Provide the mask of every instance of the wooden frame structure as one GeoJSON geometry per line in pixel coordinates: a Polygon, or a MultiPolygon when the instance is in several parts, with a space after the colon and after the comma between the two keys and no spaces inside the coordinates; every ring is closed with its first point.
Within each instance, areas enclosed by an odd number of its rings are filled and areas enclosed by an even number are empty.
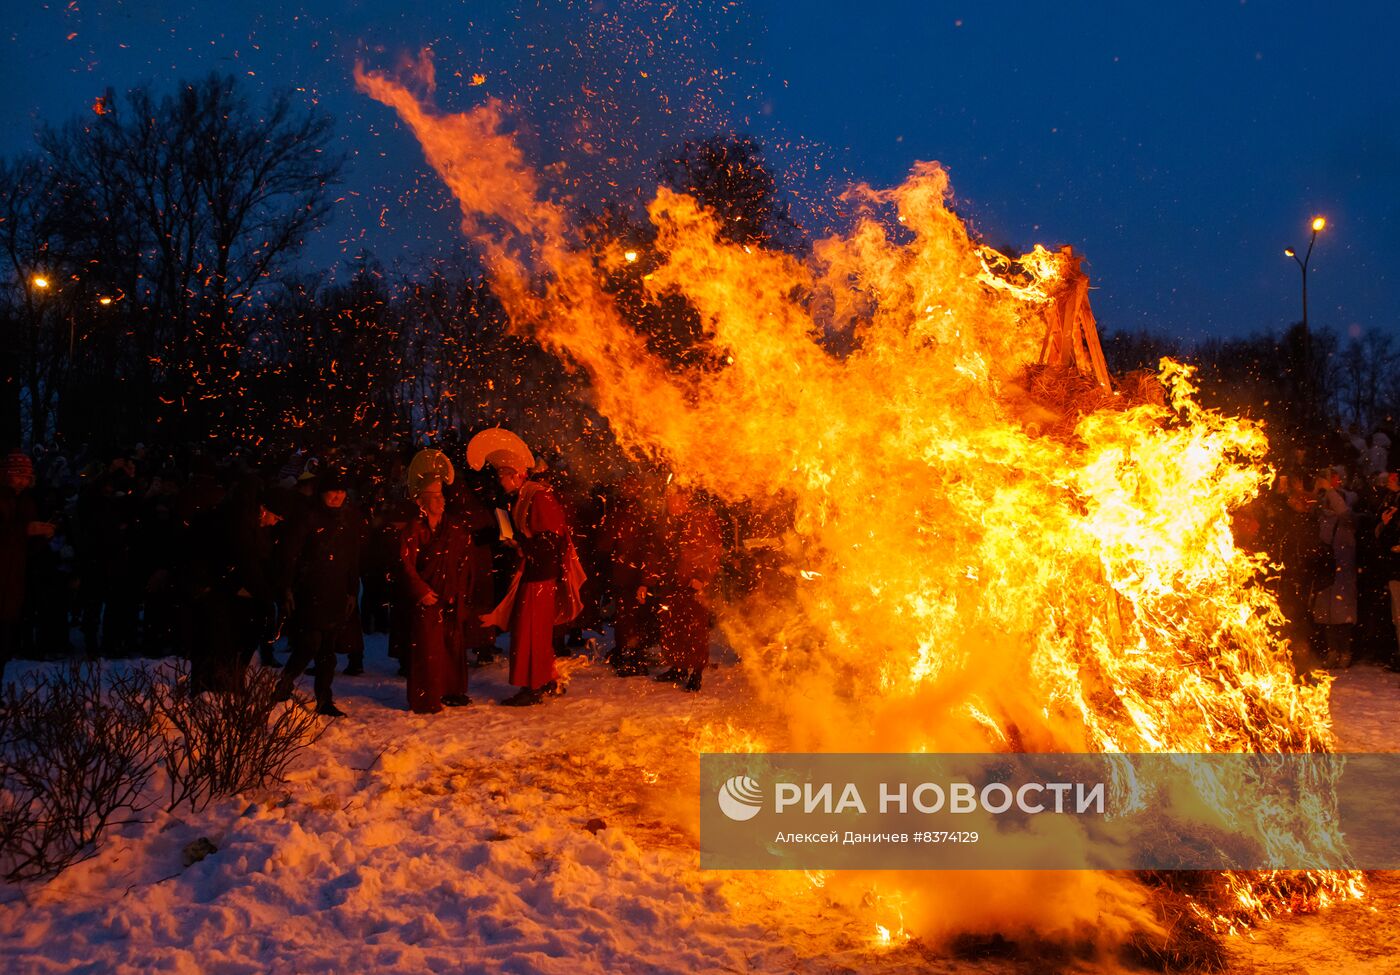
{"type": "Polygon", "coordinates": [[[1104,390],[1111,390],[1112,386],[1088,298],[1089,280],[1082,267],[1083,258],[1067,246],[1061,249],[1066,269],[1062,283],[1046,309],[1046,331],[1042,344],[1040,363],[1058,369],[1073,368],[1083,376],[1095,380],[1104,390]]]}

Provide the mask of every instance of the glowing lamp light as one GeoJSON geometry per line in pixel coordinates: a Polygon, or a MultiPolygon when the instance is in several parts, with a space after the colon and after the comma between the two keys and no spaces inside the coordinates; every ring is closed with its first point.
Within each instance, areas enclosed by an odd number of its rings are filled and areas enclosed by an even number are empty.
{"type": "Polygon", "coordinates": [[[638,252],[634,250],[629,250],[624,253],[625,260],[629,263],[633,263],[637,261],[638,257],[638,252]]]}
{"type": "Polygon", "coordinates": [[[1312,220],[1311,227],[1314,233],[1322,231],[1326,225],[1326,219],[1321,216],[1317,216],[1312,220]]]}
{"type": "Polygon", "coordinates": [[[1286,256],[1291,258],[1296,256],[1295,251],[1291,248],[1286,248],[1284,252],[1286,256]]]}
{"type": "Polygon", "coordinates": [[[112,304],[113,300],[110,296],[103,296],[98,299],[100,305],[107,306],[112,304]]]}
{"type": "Polygon", "coordinates": [[[32,283],[35,288],[42,289],[47,289],[50,285],[49,279],[41,275],[37,275],[32,278],[32,283]]]}

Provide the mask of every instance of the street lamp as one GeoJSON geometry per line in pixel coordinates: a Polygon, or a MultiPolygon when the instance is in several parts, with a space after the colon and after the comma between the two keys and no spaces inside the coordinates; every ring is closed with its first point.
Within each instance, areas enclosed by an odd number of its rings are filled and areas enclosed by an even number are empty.
{"type": "Polygon", "coordinates": [[[1318,235],[1326,226],[1326,219],[1319,215],[1311,220],[1311,235],[1308,248],[1304,256],[1300,259],[1294,247],[1285,248],[1285,255],[1295,261],[1300,268],[1302,284],[1302,328],[1301,339],[1302,373],[1299,384],[1299,391],[1305,414],[1310,414],[1313,409],[1313,397],[1314,393],[1311,337],[1308,321],[1307,294],[1307,272],[1310,259],[1318,235]]]}
{"type": "Polygon", "coordinates": [[[1295,249],[1290,247],[1285,249],[1285,255],[1293,259],[1300,267],[1302,283],[1302,322],[1305,335],[1308,330],[1307,283],[1308,264],[1319,233],[1326,227],[1326,219],[1320,215],[1313,218],[1311,222],[1311,235],[1309,245],[1304,256],[1300,259],[1295,249]]]}
{"type": "MultiPolygon", "coordinates": [[[[68,312],[69,336],[69,359],[74,358],[76,334],[76,312],[70,302],[68,312]]],[[[50,278],[43,274],[38,273],[31,275],[30,282],[35,290],[47,292],[53,289],[53,283],[50,278]]],[[[119,292],[116,298],[110,295],[100,295],[96,300],[98,306],[109,307],[122,296],[119,292]]],[[[79,280],[75,274],[73,281],[79,280]]],[[[57,289],[60,294],[63,288],[57,289]]]]}

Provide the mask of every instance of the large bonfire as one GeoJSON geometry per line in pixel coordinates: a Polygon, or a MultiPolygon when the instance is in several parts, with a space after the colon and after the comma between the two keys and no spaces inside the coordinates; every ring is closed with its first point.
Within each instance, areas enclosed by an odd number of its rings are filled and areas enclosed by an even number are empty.
{"type": "MultiPolygon", "coordinates": [[[[1159,403],[1106,394],[1103,406],[1046,431],[1047,406],[1029,381],[1046,339],[1047,312],[1075,270],[1070,255],[1037,249],[1004,274],[949,207],[949,178],[938,164],[920,164],[898,189],[851,191],[862,214],[848,234],[817,242],[808,260],[726,241],[716,220],[690,197],[659,188],[648,208],[656,239],[642,260],[629,242],[584,239],[567,203],[550,193],[508,132],[506,107],[494,101],[463,114],[439,113],[392,78],[356,69],[357,84],[402,117],[460,203],[464,230],[478,245],[513,326],[587,373],[597,406],[624,448],[725,499],[774,512],[788,583],[721,610],[721,624],[768,707],[785,719],[783,748],[821,751],[1306,752],[1332,749],[1327,683],[1295,680],[1275,599],[1262,584],[1268,560],[1234,544],[1230,514],[1267,486],[1266,439],[1258,425],[1199,407],[1188,368],[1164,361],[1159,403]],[[656,301],[682,296],[703,322],[704,364],[683,372],[657,358],[619,310],[610,283],[631,273],[656,301]]],[[[1102,941],[1158,928],[1142,878],[1108,874],[998,873],[899,877],[907,930],[926,936],[1003,931],[1102,941]]],[[[1190,911],[1217,929],[1362,893],[1358,874],[1223,875],[1190,888],[1190,911]]]]}

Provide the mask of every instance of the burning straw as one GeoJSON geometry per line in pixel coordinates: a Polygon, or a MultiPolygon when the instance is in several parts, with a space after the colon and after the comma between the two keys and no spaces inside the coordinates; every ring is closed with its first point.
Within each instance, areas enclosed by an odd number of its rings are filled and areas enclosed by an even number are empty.
{"type": "MultiPolygon", "coordinates": [[[[787,720],[788,746],[798,750],[1063,751],[1324,751],[1333,747],[1326,683],[1299,684],[1276,633],[1281,618],[1275,599],[1258,584],[1263,557],[1235,547],[1229,517],[1267,484],[1266,439],[1257,425],[1199,407],[1188,368],[1164,361],[1158,390],[1121,398],[1032,369],[1044,334],[1046,305],[1067,268],[1042,248],[1018,260],[1028,275],[1018,284],[993,275],[949,203],[948,175],[935,163],[920,163],[900,188],[851,192],[864,211],[849,234],[818,242],[809,261],[724,241],[715,219],[688,197],[660,188],[647,208],[657,239],[646,261],[627,260],[625,243],[582,239],[566,206],[550,196],[508,133],[502,105],[492,102],[463,114],[438,114],[393,80],[357,69],[360,88],[399,112],[461,204],[464,231],[478,243],[513,326],[588,373],[596,403],[622,446],[725,498],[780,511],[790,587],[720,613],[760,699],[787,720]],[[701,316],[709,365],[678,374],[653,356],[613,303],[606,278],[636,273],[654,300],[681,295],[701,316]],[[844,356],[829,351],[832,330],[853,330],[844,356]],[[1071,426],[1046,436],[1045,413],[1071,426]]],[[[1100,944],[1166,936],[1143,881],[1119,874],[996,874],[901,876],[906,929],[932,939],[996,934],[1100,944]]],[[[1360,893],[1355,875],[1220,876],[1171,896],[1211,930],[1360,893]]],[[[867,882],[848,876],[828,879],[827,891],[867,882]]]]}

